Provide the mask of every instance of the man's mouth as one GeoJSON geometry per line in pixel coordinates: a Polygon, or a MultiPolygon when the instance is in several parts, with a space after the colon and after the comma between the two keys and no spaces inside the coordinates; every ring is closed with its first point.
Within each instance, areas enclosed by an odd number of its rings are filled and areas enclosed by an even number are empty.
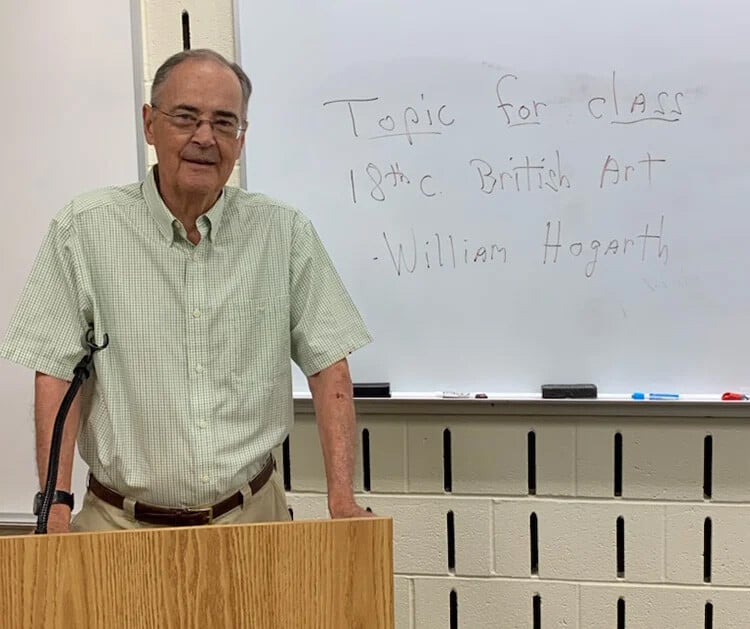
{"type": "Polygon", "coordinates": [[[215,165],[216,161],[208,159],[202,158],[182,158],[187,162],[200,165],[215,165]]]}

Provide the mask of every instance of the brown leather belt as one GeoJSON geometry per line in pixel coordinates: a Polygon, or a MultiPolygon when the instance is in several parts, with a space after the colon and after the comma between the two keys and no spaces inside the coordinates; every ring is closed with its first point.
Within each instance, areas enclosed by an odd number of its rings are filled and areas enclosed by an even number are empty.
{"type": "MultiPolygon", "coordinates": [[[[209,524],[215,519],[220,517],[231,510],[243,504],[243,493],[239,491],[214,505],[203,508],[171,508],[158,506],[140,502],[136,502],[134,506],[135,519],[147,523],[163,526],[188,526],[209,524]]],[[[89,490],[100,499],[122,510],[125,497],[102,484],[90,474],[88,485],[89,490]]],[[[274,457],[270,457],[263,469],[248,483],[253,494],[257,493],[269,480],[275,467],[274,457]]]]}

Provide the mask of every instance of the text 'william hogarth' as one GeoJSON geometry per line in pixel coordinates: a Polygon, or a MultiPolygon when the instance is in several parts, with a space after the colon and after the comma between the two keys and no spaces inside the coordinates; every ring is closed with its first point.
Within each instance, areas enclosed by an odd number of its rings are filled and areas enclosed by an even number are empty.
{"type": "MultiPolygon", "coordinates": [[[[476,268],[487,266],[511,269],[510,247],[495,241],[474,242],[466,238],[455,237],[452,233],[432,232],[419,239],[412,228],[409,238],[402,242],[386,232],[381,233],[387,256],[375,256],[372,261],[389,260],[397,276],[412,275],[418,272],[442,272],[476,268]]],[[[608,259],[618,258],[632,262],[646,263],[652,261],[667,265],[669,257],[669,247],[664,236],[664,215],[659,218],[658,231],[648,221],[640,232],[613,238],[585,240],[569,236],[561,220],[546,222],[544,240],[539,261],[548,268],[564,261],[571,263],[579,259],[584,262],[583,273],[586,278],[591,278],[597,269],[602,257],[608,259]]]]}

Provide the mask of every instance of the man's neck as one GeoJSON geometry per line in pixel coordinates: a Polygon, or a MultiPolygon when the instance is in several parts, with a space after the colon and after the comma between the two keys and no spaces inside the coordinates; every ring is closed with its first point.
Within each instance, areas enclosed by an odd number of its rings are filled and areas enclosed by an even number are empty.
{"type": "Polygon", "coordinates": [[[181,222],[185,229],[189,240],[196,245],[200,240],[200,233],[197,228],[196,223],[198,217],[207,212],[216,202],[220,196],[221,192],[217,195],[213,193],[204,195],[182,195],[172,190],[164,189],[160,184],[157,171],[156,182],[158,191],[164,203],[175,218],[181,222]]]}
{"type": "Polygon", "coordinates": [[[220,195],[213,194],[209,195],[180,195],[170,194],[169,191],[160,191],[163,201],[172,214],[184,225],[186,229],[194,228],[197,218],[208,211],[216,202],[220,195]]]}

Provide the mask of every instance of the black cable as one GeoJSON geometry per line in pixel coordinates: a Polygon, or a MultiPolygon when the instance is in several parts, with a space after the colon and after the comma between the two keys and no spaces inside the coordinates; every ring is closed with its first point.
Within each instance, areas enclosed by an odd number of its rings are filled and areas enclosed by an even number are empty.
{"type": "Polygon", "coordinates": [[[109,342],[108,335],[104,333],[102,345],[95,345],[93,328],[89,328],[86,334],[86,343],[88,351],[74,368],[74,377],[62,401],[56,416],[51,441],[48,462],[47,476],[37,520],[35,534],[46,534],[49,515],[57,482],[60,453],[65,422],[71,405],[82,384],[90,375],[93,364],[93,357],[96,352],[107,347],[109,342]]]}

